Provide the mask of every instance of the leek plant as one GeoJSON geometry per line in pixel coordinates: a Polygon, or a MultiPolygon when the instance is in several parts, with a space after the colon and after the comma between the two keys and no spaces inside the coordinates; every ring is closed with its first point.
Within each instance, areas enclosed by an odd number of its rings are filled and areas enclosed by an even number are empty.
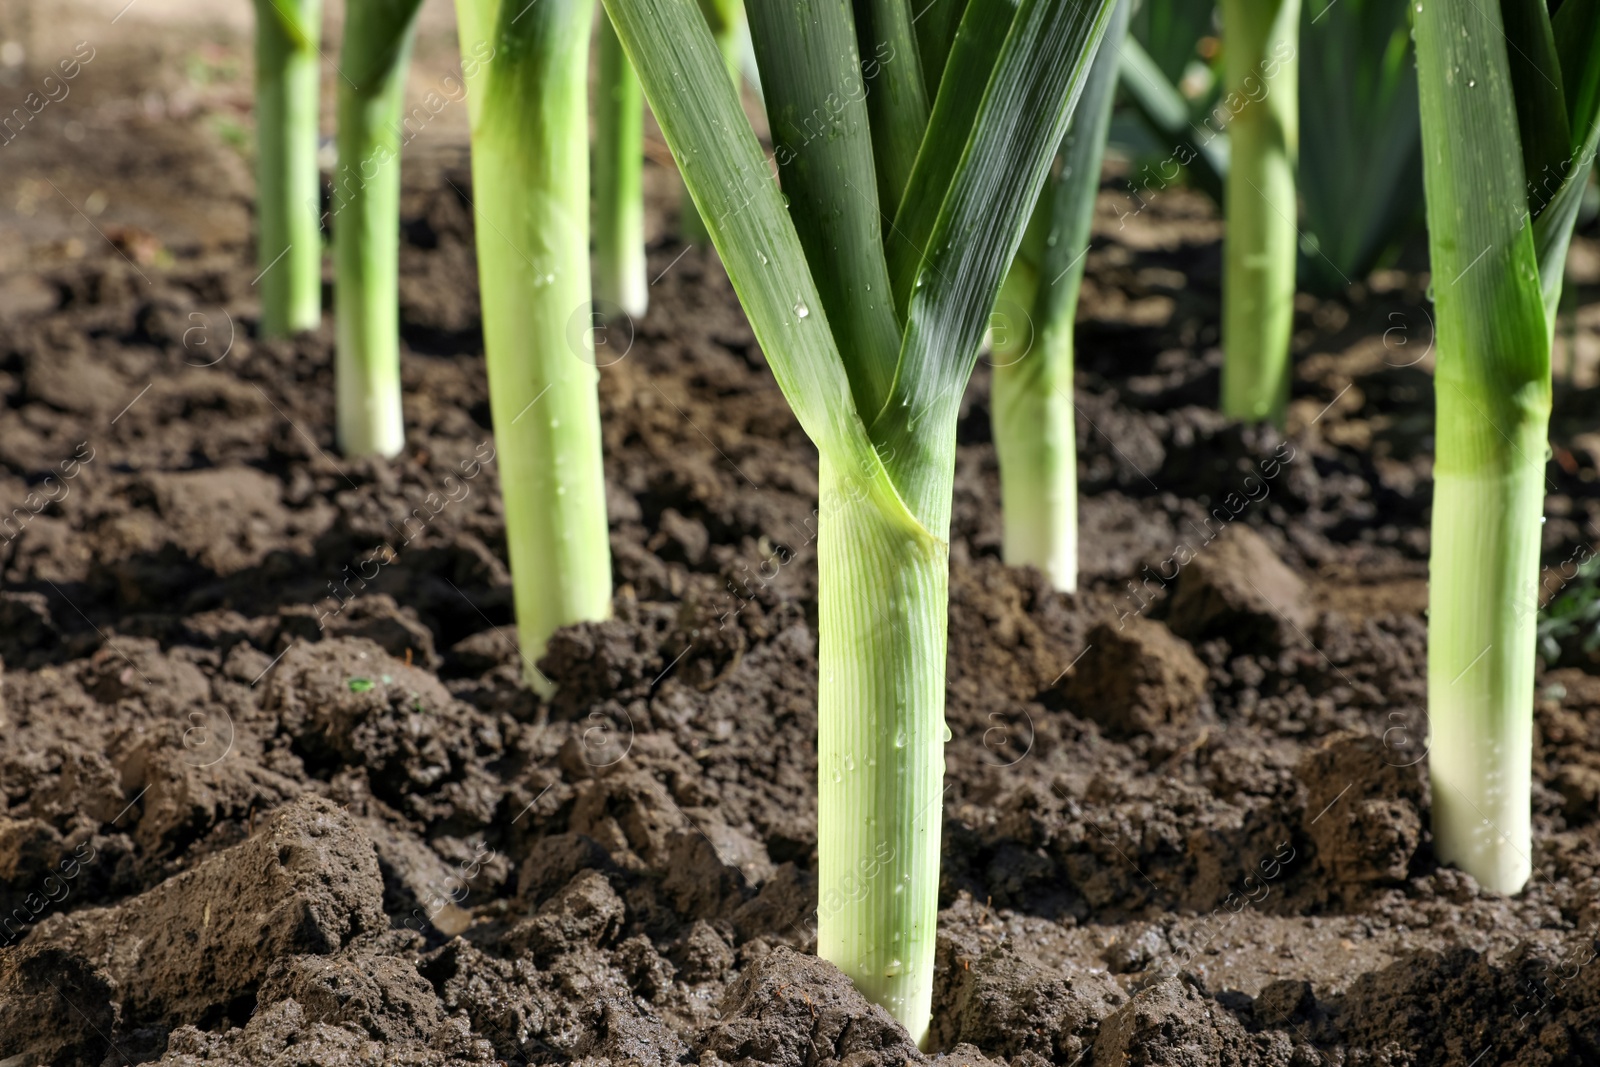
{"type": "Polygon", "coordinates": [[[337,434],[340,448],[347,455],[397,456],[404,446],[400,377],[398,282],[401,117],[405,78],[422,0],[347,0],[345,34],[340,57],[342,76],[338,101],[338,166],[333,185],[333,220],[335,268],[337,434]]]}
{"type": "Polygon", "coordinates": [[[1567,247],[1600,134],[1600,1],[1566,0],[1552,20],[1542,0],[1516,0],[1484,5],[1471,0],[1423,0],[1413,6],[1421,119],[1424,182],[1436,319],[1436,448],[1430,567],[1428,667],[1432,817],[1437,857],[1465,869],[1487,888],[1510,894],[1522,889],[1531,872],[1530,781],[1541,517],[1551,395],[1550,352],[1567,247]]]}
{"type": "Polygon", "coordinates": [[[322,0],[257,0],[256,69],[258,263],[262,307],[260,329],[264,336],[281,336],[317,327],[321,313],[320,176],[317,161],[319,114],[319,51],[322,0]]]}
{"type": "Polygon", "coordinates": [[[1289,394],[1289,348],[1292,328],[1297,246],[1295,170],[1298,144],[1297,46],[1300,0],[1223,0],[1225,79],[1223,102],[1230,112],[1228,176],[1226,180],[1222,332],[1224,359],[1222,374],[1222,412],[1240,420],[1282,422],[1289,394]]]}
{"type": "Polygon", "coordinates": [[[1032,565],[1045,574],[1057,590],[1074,591],[1077,580],[1076,434],[1074,390],[1074,331],[1076,311],[1131,0],[1115,0],[1113,13],[1053,168],[1001,294],[1002,315],[1018,318],[993,335],[992,426],[1000,467],[1003,513],[1003,555],[1009,566],[1032,565]]]}
{"type": "Polygon", "coordinates": [[[648,282],[645,252],[642,174],[643,156],[643,98],[636,77],[607,16],[602,15],[598,27],[597,65],[594,114],[595,134],[594,155],[595,303],[618,307],[629,316],[642,317],[648,308],[648,282]]]}
{"type": "Polygon", "coordinates": [[[590,305],[587,75],[593,0],[456,0],[462,56],[493,55],[493,63],[463,65],[467,73],[476,241],[487,369],[520,645],[530,686],[548,694],[550,685],[534,666],[554,629],[580,621],[605,619],[610,613],[611,581],[595,362],[589,320],[590,305]]]}
{"type": "Polygon", "coordinates": [[[606,0],[606,5],[781,390],[819,451],[819,951],[923,1042],[929,1026],[941,827],[949,532],[958,408],[993,306],[1112,11],[1110,0],[970,0],[953,39],[911,173],[885,232],[875,155],[879,142],[862,89],[862,59],[871,53],[850,5],[834,0],[764,0],[749,7],[750,22],[782,183],[781,196],[695,0],[606,0]]]}

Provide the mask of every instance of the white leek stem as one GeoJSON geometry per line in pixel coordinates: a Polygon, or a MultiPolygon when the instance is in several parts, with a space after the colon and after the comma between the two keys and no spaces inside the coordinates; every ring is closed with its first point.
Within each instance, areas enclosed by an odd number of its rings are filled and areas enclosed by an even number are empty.
{"type": "Polygon", "coordinates": [[[838,966],[867,998],[887,1009],[920,1045],[925,1040],[930,1020],[941,841],[948,566],[948,547],[925,534],[907,535],[904,524],[887,519],[856,481],[840,473],[824,454],[820,465],[819,568],[819,727],[818,754],[819,886],[818,954],[838,966]]]}

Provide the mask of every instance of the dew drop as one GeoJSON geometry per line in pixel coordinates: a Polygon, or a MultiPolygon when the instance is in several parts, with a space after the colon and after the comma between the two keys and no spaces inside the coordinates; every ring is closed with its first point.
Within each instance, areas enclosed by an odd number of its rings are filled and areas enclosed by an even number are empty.
{"type": "Polygon", "coordinates": [[[797,302],[793,309],[798,319],[805,319],[809,314],[809,309],[804,302],[797,302]]]}
{"type": "Polygon", "coordinates": [[[1469,79],[1466,86],[1470,89],[1475,87],[1476,83],[1475,79],[1469,79]]]}
{"type": "Polygon", "coordinates": [[[833,782],[836,784],[842,782],[842,774],[836,767],[833,774],[833,782]]]}
{"type": "Polygon", "coordinates": [[[942,728],[942,741],[949,742],[952,740],[953,735],[948,723],[945,723],[942,728]]]}
{"type": "Polygon", "coordinates": [[[897,958],[892,960],[885,969],[884,973],[886,977],[893,977],[900,974],[904,966],[902,961],[897,958]]]}
{"type": "Polygon", "coordinates": [[[894,738],[894,746],[898,749],[904,749],[908,742],[907,733],[903,730],[898,730],[894,738]]]}
{"type": "Polygon", "coordinates": [[[853,772],[855,769],[855,763],[853,754],[846,754],[844,758],[844,763],[846,771],[853,772]]]}
{"type": "Polygon", "coordinates": [[[757,254],[759,260],[762,265],[766,265],[768,261],[767,257],[762,253],[758,252],[757,254]]]}

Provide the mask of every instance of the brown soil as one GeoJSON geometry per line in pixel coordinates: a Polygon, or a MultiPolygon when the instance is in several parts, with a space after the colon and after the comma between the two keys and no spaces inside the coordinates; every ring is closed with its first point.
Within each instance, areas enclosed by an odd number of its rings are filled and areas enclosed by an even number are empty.
{"type": "MultiPolygon", "coordinates": [[[[469,176],[460,145],[424,145],[407,157],[403,297],[408,454],[393,463],[344,461],[332,449],[331,328],[288,344],[254,340],[247,170],[212,121],[222,105],[205,96],[192,110],[105,135],[130,185],[154,205],[184,167],[210,160],[207,180],[182,187],[193,239],[102,219],[103,239],[62,209],[58,232],[0,275],[0,500],[10,518],[0,548],[0,724],[0,1064],[644,1064],[879,1065],[920,1059],[896,1025],[815,957],[815,454],[788,412],[714,257],[662,238],[651,248],[652,311],[608,340],[627,353],[601,374],[617,617],[559,634],[542,666],[562,687],[549,705],[521,690],[474,295],[469,176]]],[[[1432,856],[1425,763],[1425,591],[1432,395],[1423,276],[1391,272],[1335,301],[1301,301],[1290,434],[1234,426],[1216,414],[1219,223],[1204,200],[1173,189],[1119,226],[1118,183],[1109,177],[1084,293],[1079,354],[1083,593],[1063,596],[1000,562],[998,488],[981,365],[962,418],[951,562],[948,783],[933,1044],[944,1064],[1591,1064],[1600,1062],[1600,760],[1600,679],[1569,667],[1540,677],[1533,883],[1514,900],[1489,894],[1432,856]]],[[[1553,566],[1597,533],[1596,457],[1584,437],[1595,389],[1561,390],[1544,547],[1553,566]]],[[[119,165],[33,129],[7,151],[7,209],[43,178],[92,184],[119,165]]],[[[150,76],[106,55],[106,92],[60,110],[88,124],[150,76]]],[[[670,172],[651,167],[657,206],[676,205],[670,172]]]]}

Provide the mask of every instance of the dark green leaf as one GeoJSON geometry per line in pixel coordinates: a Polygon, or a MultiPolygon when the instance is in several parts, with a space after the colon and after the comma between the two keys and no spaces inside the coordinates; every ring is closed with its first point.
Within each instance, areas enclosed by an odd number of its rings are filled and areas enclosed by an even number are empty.
{"type": "Polygon", "coordinates": [[[914,170],[885,241],[887,258],[896,309],[904,319],[913,284],[950,184],[966,146],[997,59],[1011,27],[1016,9],[1015,0],[970,0],[955,39],[914,170]]]}
{"type": "Polygon", "coordinates": [[[881,240],[882,224],[865,99],[869,91],[862,75],[849,0],[752,0],[748,8],[752,37],[760,67],[774,151],[792,219],[849,374],[858,410],[874,412],[882,405],[892,379],[900,341],[881,240]]]}
{"type": "Polygon", "coordinates": [[[1535,222],[1534,232],[1547,318],[1552,325],[1560,297],[1570,239],[1600,141],[1600,3],[1595,0],[1566,0],[1552,21],[1571,126],[1572,145],[1557,166],[1541,174],[1528,176],[1530,203],[1541,199],[1547,202],[1535,222]]]}
{"type": "Polygon", "coordinates": [[[1524,168],[1528,184],[1528,208],[1536,218],[1550,200],[1545,187],[1551,176],[1560,175],[1570,159],[1571,139],[1561,74],[1551,24],[1544,0],[1501,0],[1507,56],[1515,97],[1524,168]]]}
{"type": "Polygon", "coordinates": [[[1414,61],[1405,6],[1390,0],[1327,0],[1306,7],[1301,25],[1299,190],[1303,201],[1306,236],[1316,248],[1301,263],[1313,286],[1328,293],[1342,291],[1348,280],[1367,276],[1383,253],[1422,219],[1421,150],[1414,61]]]}
{"type": "MultiPolygon", "coordinates": [[[[1030,217],[1046,173],[1089,74],[1095,52],[1110,19],[1113,0],[1024,0],[1001,50],[930,237],[928,254],[915,275],[901,356],[889,402],[871,429],[906,504],[927,529],[942,537],[948,526],[950,498],[946,482],[954,454],[955,417],[997,294],[1030,217]],[[925,418],[932,429],[916,430],[925,418]]],[[[938,133],[930,123],[929,143],[938,133]]],[[[940,98],[952,87],[948,77],[940,98]]]]}
{"type": "Polygon", "coordinates": [[[870,115],[873,152],[880,202],[885,215],[883,226],[892,218],[909,179],[928,121],[929,105],[907,0],[855,0],[856,28],[867,84],[866,106],[870,115]]]}

